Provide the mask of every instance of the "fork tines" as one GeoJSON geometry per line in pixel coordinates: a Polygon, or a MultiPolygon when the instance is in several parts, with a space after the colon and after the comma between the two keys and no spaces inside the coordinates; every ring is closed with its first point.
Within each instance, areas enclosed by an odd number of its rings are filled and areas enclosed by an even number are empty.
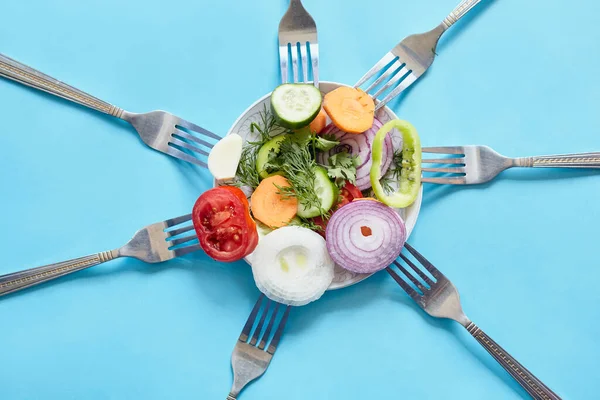
{"type": "Polygon", "coordinates": [[[364,91],[379,102],[376,107],[377,110],[384,106],[392,99],[415,82],[417,78],[407,66],[399,57],[389,52],[381,59],[355,84],[355,87],[360,87],[374,78],[379,75],[364,91]]]}
{"type": "Polygon", "coordinates": [[[307,83],[311,81],[318,87],[318,52],[318,43],[312,43],[308,42],[304,43],[298,42],[295,43],[289,42],[287,43],[280,43],[279,50],[281,75],[282,83],[287,83],[289,80],[289,74],[288,70],[289,60],[291,57],[292,75],[293,83],[302,82],[307,83]],[[298,55],[300,55],[303,80],[299,80],[299,74],[298,55]]]}
{"type": "Polygon", "coordinates": [[[257,301],[239,337],[239,341],[259,348],[273,355],[279,342],[289,314],[291,306],[284,306],[267,298],[262,294],[257,301]],[[276,329],[274,333],[272,332],[274,327],[276,329]],[[281,311],[282,306],[286,309],[281,311]],[[267,324],[265,329],[265,322],[267,324]]]}
{"type": "Polygon", "coordinates": [[[165,150],[168,154],[194,164],[199,165],[205,168],[208,167],[203,157],[207,157],[215,142],[221,139],[219,136],[195,124],[179,118],[175,125],[175,127],[168,140],[168,146],[165,150]]]}
{"type": "Polygon", "coordinates": [[[422,172],[441,174],[441,176],[423,176],[421,181],[425,183],[446,184],[466,184],[466,167],[464,149],[459,146],[449,146],[447,147],[424,147],[422,150],[423,153],[430,153],[446,155],[449,157],[436,156],[436,158],[422,159],[422,172]],[[425,167],[425,164],[439,165],[435,167],[425,167]]]}
{"type": "Polygon", "coordinates": [[[393,263],[400,271],[402,275],[395,272],[390,265],[386,270],[401,287],[408,294],[418,303],[420,298],[436,284],[441,280],[446,279],[444,275],[413,247],[406,243],[404,246],[413,257],[420,263],[422,267],[418,266],[402,253],[399,255],[408,268],[406,268],[397,259],[393,263]]]}
{"type": "Polygon", "coordinates": [[[294,0],[289,2],[289,7],[280,22],[278,31],[280,67],[282,83],[287,83],[289,80],[289,61],[291,58],[292,74],[292,78],[294,83],[302,82],[306,83],[310,82],[309,75],[309,70],[312,70],[312,81],[317,88],[319,87],[318,70],[319,51],[318,46],[316,23],[310,14],[298,0],[294,0]],[[303,80],[299,80],[299,72],[298,59],[300,56],[303,80]]]}
{"type": "Polygon", "coordinates": [[[191,224],[192,214],[189,214],[167,220],[163,223],[166,225],[164,232],[166,236],[165,240],[170,243],[169,250],[174,251],[177,257],[181,256],[200,249],[196,233],[195,233],[193,224],[191,224]],[[185,234],[190,231],[194,231],[192,234],[185,234]]]}

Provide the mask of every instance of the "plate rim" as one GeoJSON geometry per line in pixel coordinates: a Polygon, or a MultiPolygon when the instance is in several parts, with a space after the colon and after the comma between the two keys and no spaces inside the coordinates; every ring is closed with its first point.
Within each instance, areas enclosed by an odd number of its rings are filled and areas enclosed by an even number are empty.
{"type": "MultiPolygon", "coordinates": [[[[269,92],[258,99],[243,111],[233,123],[228,130],[225,136],[232,134],[234,129],[252,109],[265,100],[270,96],[272,92],[269,92]]],[[[337,290],[358,284],[376,273],[371,273],[369,274],[360,274],[356,275],[356,279],[351,280],[341,283],[332,282],[327,291],[337,290]]],[[[415,221],[413,226],[409,230],[407,226],[407,235],[406,240],[409,239],[416,226],[419,217],[422,204],[423,194],[423,185],[421,185],[417,198],[411,207],[416,207],[413,212],[415,216],[414,219],[415,221]]],[[[319,88],[321,91],[321,85],[333,85],[339,87],[343,86],[348,87],[353,87],[350,85],[332,81],[319,81],[319,88]]],[[[395,119],[398,119],[397,114],[386,105],[383,110],[395,119]]],[[[213,187],[217,187],[218,183],[216,179],[213,179],[213,187]]],[[[250,268],[251,264],[244,257],[244,260],[250,268]]]]}

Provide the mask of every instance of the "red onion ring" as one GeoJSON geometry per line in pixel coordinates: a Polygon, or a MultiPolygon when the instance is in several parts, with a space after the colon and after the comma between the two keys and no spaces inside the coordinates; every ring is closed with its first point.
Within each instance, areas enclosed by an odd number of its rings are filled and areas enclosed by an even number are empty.
{"type": "MultiPolygon", "coordinates": [[[[317,161],[323,165],[328,165],[328,158],[336,154],[346,150],[350,154],[359,156],[361,163],[357,166],[356,179],[356,185],[361,191],[371,187],[370,174],[370,169],[372,164],[371,153],[371,144],[377,132],[383,124],[375,117],[373,125],[370,129],[361,134],[353,134],[342,131],[333,124],[328,125],[322,132],[323,134],[334,135],[340,144],[326,152],[320,152],[317,157],[317,161]]],[[[391,165],[393,154],[393,144],[391,136],[389,134],[385,140],[385,145],[383,153],[383,161],[381,169],[381,177],[385,174],[391,165]]]]}
{"type": "Polygon", "coordinates": [[[395,210],[378,201],[372,200],[356,200],[342,207],[333,214],[326,227],[327,249],[331,257],[340,267],[356,273],[374,273],[387,267],[398,257],[406,240],[406,228],[404,222],[395,210]]]}

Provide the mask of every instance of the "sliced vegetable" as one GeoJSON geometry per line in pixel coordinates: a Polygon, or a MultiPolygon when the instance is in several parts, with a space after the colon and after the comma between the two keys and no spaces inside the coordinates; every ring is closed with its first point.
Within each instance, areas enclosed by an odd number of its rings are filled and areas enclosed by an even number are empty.
{"type": "MultiPolygon", "coordinates": [[[[254,223],[256,223],[256,227],[258,235],[258,242],[260,242],[265,236],[273,231],[274,230],[258,221],[254,223]]],[[[252,252],[244,257],[245,260],[251,265],[252,265],[254,252],[252,252]]]]}
{"type": "Polygon", "coordinates": [[[373,143],[372,152],[373,163],[370,172],[370,180],[376,197],[384,203],[392,207],[399,208],[405,208],[412,204],[417,198],[421,184],[421,157],[422,157],[420,140],[417,132],[413,125],[406,121],[398,120],[392,120],[384,125],[377,133],[373,143]],[[388,137],[388,133],[394,129],[398,129],[402,135],[402,168],[399,179],[397,191],[388,195],[380,182],[381,177],[385,174],[380,168],[384,159],[384,144],[388,137]]]}
{"type": "Polygon", "coordinates": [[[242,137],[236,134],[230,134],[216,143],[210,152],[208,158],[208,166],[209,170],[216,180],[226,180],[234,178],[239,164],[242,152],[243,141],[242,137]]]}
{"type": "Polygon", "coordinates": [[[253,255],[252,264],[253,275],[258,289],[271,299],[280,303],[295,306],[301,306],[316,300],[321,297],[333,280],[334,274],[334,264],[327,251],[325,240],[316,233],[306,228],[294,226],[288,226],[276,230],[265,236],[261,241],[253,255]]]}
{"type": "Polygon", "coordinates": [[[246,195],[240,188],[233,186],[224,185],[219,187],[220,189],[228,191],[238,198],[242,203],[243,204],[246,211],[248,212],[247,215],[251,220],[250,213],[250,208],[248,200],[246,195]]]}
{"type": "Polygon", "coordinates": [[[330,256],[341,267],[356,273],[372,273],[384,269],[398,257],[406,239],[406,229],[403,221],[396,211],[380,202],[372,200],[364,200],[360,201],[354,201],[342,207],[333,214],[326,227],[327,246],[330,256]]]}
{"type": "MultiPolygon", "coordinates": [[[[327,152],[321,152],[317,154],[317,161],[323,165],[329,165],[328,159],[335,154],[345,151],[352,155],[358,156],[360,162],[356,169],[356,180],[355,185],[361,190],[368,189],[371,185],[369,174],[372,165],[371,154],[371,145],[378,130],[381,128],[382,124],[379,120],[375,118],[372,127],[361,135],[354,135],[341,130],[331,123],[323,132],[333,136],[341,143],[327,152]]],[[[381,175],[385,174],[391,165],[393,153],[393,143],[391,137],[386,137],[383,149],[382,156],[381,175]]]]}
{"type": "Polygon", "coordinates": [[[324,238],[326,238],[326,228],[328,221],[329,220],[321,216],[318,216],[311,219],[312,222],[315,226],[321,228],[319,229],[314,231],[324,238]]]}
{"type": "Polygon", "coordinates": [[[315,118],[309,125],[310,131],[313,133],[318,134],[322,132],[322,130],[326,127],[327,123],[327,116],[326,112],[322,109],[321,109],[318,114],[315,118]]]}
{"type": "Polygon", "coordinates": [[[362,192],[354,185],[348,182],[347,182],[340,192],[340,198],[338,204],[336,205],[336,209],[340,208],[349,203],[357,199],[363,198],[362,192]]]}
{"type": "Polygon", "coordinates": [[[297,215],[303,218],[311,218],[322,214],[330,210],[336,202],[338,193],[337,188],[330,180],[327,173],[327,170],[321,167],[317,166],[312,168],[315,176],[314,189],[318,198],[319,203],[311,206],[308,206],[300,201],[298,204],[297,215]]]}
{"type": "Polygon", "coordinates": [[[297,84],[283,84],[277,87],[271,94],[271,109],[275,117],[281,126],[291,129],[298,129],[309,125],[317,116],[321,109],[322,99],[321,91],[313,85],[309,84],[297,84]]]}
{"type": "Polygon", "coordinates": [[[340,87],[324,95],[323,107],[335,125],[340,129],[346,132],[357,134],[367,131],[373,124],[375,104],[373,100],[370,96],[360,89],[349,87],[340,87]]]}
{"type": "Polygon", "coordinates": [[[286,139],[281,142],[279,155],[268,163],[278,169],[283,171],[291,186],[288,188],[283,188],[282,192],[289,196],[293,196],[303,205],[303,209],[309,209],[314,207],[320,209],[321,201],[316,191],[316,169],[317,165],[313,157],[313,152],[311,147],[306,143],[301,143],[294,139],[292,135],[286,135],[286,139]]]}
{"type": "Polygon", "coordinates": [[[274,175],[263,180],[253,193],[251,197],[251,206],[252,212],[255,218],[266,225],[272,228],[277,228],[287,225],[296,214],[298,207],[298,202],[296,198],[282,193],[282,189],[290,187],[288,180],[282,176],[274,175]]]}
{"type": "Polygon", "coordinates": [[[222,186],[207,191],[200,196],[194,206],[192,214],[193,223],[201,246],[210,257],[218,261],[231,262],[239,260],[252,252],[258,243],[258,235],[256,226],[249,213],[248,201],[240,189],[232,187],[222,186]]]}
{"type": "MultiPolygon", "coordinates": [[[[351,202],[355,200],[361,200],[363,196],[360,190],[355,186],[348,182],[341,189],[338,198],[337,202],[332,209],[334,212],[338,209],[351,202]]],[[[319,230],[315,231],[325,238],[326,236],[326,229],[329,219],[318,216],[311,219],[312,223],[316,226],[322,228],[319,230]]]]}
{"type": "Polygon", "coordinates": [[[266,167],[269,160],[270,155],[273,151],[275,156],[279,154],[280,144],[285,139],[286,135],[280,135],[271,139],[261,146],[257,154],[256,161],[256,169],[262,179],[267,178],[273,171],[269,171],[266,167]]]}

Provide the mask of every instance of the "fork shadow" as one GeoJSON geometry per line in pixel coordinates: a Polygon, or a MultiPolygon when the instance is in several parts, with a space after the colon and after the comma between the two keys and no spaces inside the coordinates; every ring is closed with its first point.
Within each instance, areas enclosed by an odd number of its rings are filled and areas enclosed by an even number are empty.
{"type": "MultiPolygon", "coordinates": [[[[396,113],[396,111],[405,98],[409,97],[411,93],[414,89],[419,83],[417,79],[417,82],[416,82],[405,89],[395,97],[388,102],[387,106],[396,113]]],[[[426,71],[425,74],[427,73],[426,71]]]]}
{"type": "MultiPolygon", "coordinates": [[[[135,130],[131,127],[129,123],[118,118],[108,115],[85,106],[42,91],[16,82],[8,79],[4,80],[10,85],[13,85],[29,92],[34,95],[42,97],[49,101],[53,101],[75,109],[82,113],[90,115],[94,118],[100,119],[115,127],[135,133],[135,130]]],[[[141,142],[137,134],[134,136],[141,142]]]]}
{"type": "Polygon", "coordinates": [[[434,184],[424,184],[424,189],[422,207],[426,207],[458,191],[467,190],[475,190],[473,191],[485,190],[501,181],[534,182],[538,181],[576,179],[583,179],[595,176],[600,176],[600,170],[580,169],[528,168],[518,169],[514,168],[503,172],[491,181],[482,184],[474,185],[456,185],[434,184]]]}
{"type": "Polygon", "coordinates": [[[457,22],[455,27],[451,27],[443,36],[438,45],[437,49],[441,51],[454,41],[461,35],[465,34],[466,30],[466,26],[470,25],[474,19],[478,18],[482,14],[488,10],[497,0],[484,0],[476,6],[457,22]]]}
{"type": "MultiPolygon", "coordinates": [[[[496,0],[486,0],[478,5],[456,23],[457,27],[454,29],[450,29],[444,34],[437,47],[437,50],[441,52],[461,35],[465,33],[466,29],[463,29],[467,26],[476,18],[494,4],[496,0]]],[[[397,110],[399,105],[405,98],[409,96],[414,87],[418,85],[418,81],[404,90],[388,103],[388,107],[393,110],[397,110]]],[[[426,76],[429,71],[435,69],[435,63],[422,75],[426,76]]]]}
{"type": "Polygon", "coordinates": [[[292,310],[289,317],[289,332],[293,334],[299,334],[304,331],[310,329],[313,324],[333,313],[339,314],[343,314],[370,306],[371,303],[376,300],[381,291],[382,286],[385,282],[385,275],[382,273],[377,273],[358,284],[337,290],[327,291],[319,300],[298,308],[298,310],[292,310]]]}
{"type": "Polygon", "coordinates": [[[207,299],[211,299],[222,304],[223,294],[218,282],[233,281],[236,285],[236,290],[254,302],[258,296],[258,291],[255,286],[252,278],[251,269],[241,262],[241,266],[235,264],[227,265],[211,260],[202,250],[197,252],[172,260],[161,263],[149,264],[133,258],[121,258],[58,278],[41,284],[0,297],[0,302],[18,298],[23,295],[27,295],[37,290],[43,290],[51,285],[58,285],[76,282],[84,285],[89,280],[97,280],[103,277],[114,277],[119,275],[136,274],[156,275],[175,269],[186,271],[192,275],[194,280],[203,286],[200,292],[207,299]]]}
{"type": "Polygon", "coordinates": [[[207,189],[205,182],[210,182],[208,187],[212,187],[213,178],[206,168],[203,168],[179,159],[165,155],[174,167],[180,172],[179,176],[184,179],[186,184],[185,187],[193,189],[193,195],[198,196],[205,190],[207,189]]]}
{"type": "Polygon", "coordinates": [[[461,346],[466,349],[485,367],[498,379],[514,391],[515,394],[524,399],[528,399],[532,398],[528,394],[483,348],[463,329],[461,329],[460,324],[452,320],[435,318],[425,314],[421,308],[401,290],[397,290],[392,293],[389,293],[389,297],[394,301],[414,310],[417,313],[421,314],[427,323],[434,329],[440,329],[445,331],[456,338],[461,346]]]}

